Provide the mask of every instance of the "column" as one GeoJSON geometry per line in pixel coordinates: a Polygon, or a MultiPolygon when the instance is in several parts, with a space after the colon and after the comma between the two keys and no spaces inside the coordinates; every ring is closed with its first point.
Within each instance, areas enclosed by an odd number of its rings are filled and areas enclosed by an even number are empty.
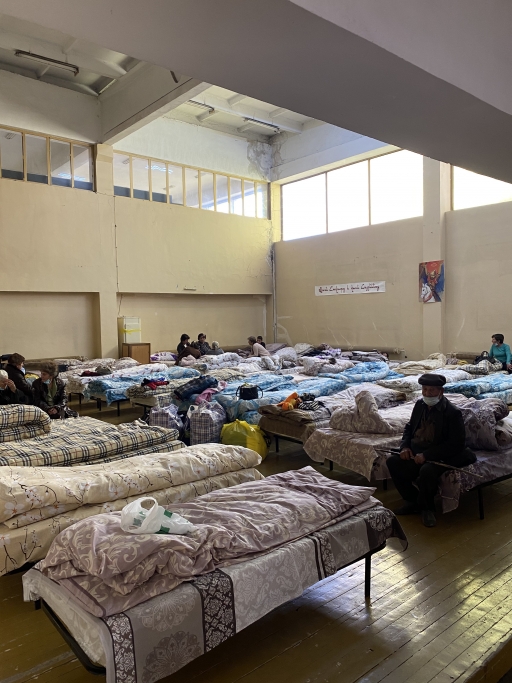
{"type": "MultiPolygon", "coordinates": [[[[423,262],[445,259],[445,244],[446,240],[445,229],[445,213],[451,209],[451,180],[450,165],[424,156],[423,166],[424,176],[423,182],[424,196],[423,234],[423,262]]],[[[423,353],[424,357],[437,352],[446,352],[444,341],[445,311],[445,300],[440,303],[422,304],[423,312],[423,353]]]]}

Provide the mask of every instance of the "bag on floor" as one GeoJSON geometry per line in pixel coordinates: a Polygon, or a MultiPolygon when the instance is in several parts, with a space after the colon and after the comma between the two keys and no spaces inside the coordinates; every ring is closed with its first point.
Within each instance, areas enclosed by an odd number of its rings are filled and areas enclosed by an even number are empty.
{"type": "Polygon", "coordinates": [[[121,512],[121,528],[126,532],[137,534],[187,534],[197,528],[190,522],[176,513],[170,512],[158,504],[155,498],[151,497],[142,497],[126,505],[121,512]],[[143,505],[147,500],[153,503],[152,507],[148,508],[143,505]]]}
{"type": "Polygon", "coordinates": [[[183,430],[183,425],[181,421],[178,417],[178,410],[175,404],[163,407],[153,407],[149,413],[148,424],[151,426],[159,426],[168,429],[175,429],[179,431],[183,430]]]}
{"type": "Polygon", "coordinates": [[[252,400],[260,398],[258,392],[261,391],[261,396],[263,396],[263,390],[256,385],[252,385],[248,383],[245,383],[238,387],[236,394],[236,398],[239,398],[241,400],[252,400]]]}
{"type": "Polygon", "coordinates": [[[195,445],[207,443],[220,443],[222,428],[226,421],[226,413],[220,404],[214,402],[212,403],[204,402],[198,406],[190,415],[190,444],[195,445]]]}
{"type": "Polygon", "coordinates": [[[217,379],[211,376],[200,376],[190,381],[176,389],[174,393],[177,398],[182,401],[186,401],[194,394],[200,394],[207,388],[217,387],[218,383],[217,379]]]}
{"type": "Polygon", "coordinates": [[[245,421],[237,420],[223,426],[221,436],[221,443],[227,445],[233,445],[242,446],[256,451],[264,460],[267,455],[270,440],[257,425],[250,425],[245,421]]]}

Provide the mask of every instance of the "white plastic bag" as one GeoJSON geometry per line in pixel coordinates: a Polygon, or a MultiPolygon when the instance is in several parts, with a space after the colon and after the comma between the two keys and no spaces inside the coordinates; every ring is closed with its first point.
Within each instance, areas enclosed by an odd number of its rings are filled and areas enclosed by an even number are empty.
{"type": "Polygon", "coordinates": [[[186,534],[197,529],[194,525],[178,514],[169,511],[159,505],[153,497],[142,497],[126,505],[121,512],[121,528],[127,532],[137,534],[186,534]],[[142,506],[146,501],[150,501],[154,504],[149,508],[142,506]]]}

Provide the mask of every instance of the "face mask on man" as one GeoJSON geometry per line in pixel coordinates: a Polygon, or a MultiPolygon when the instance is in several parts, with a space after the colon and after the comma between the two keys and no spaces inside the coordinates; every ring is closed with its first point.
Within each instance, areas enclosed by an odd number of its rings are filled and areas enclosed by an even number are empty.
{"type": "Polygon", "coordinates": [[[441,398],[440,396],[433,397],[423,396],[423,400],[426,405],[430,407],[434,406],[438,404],[441,398]]]}
{"type": "Polygon", "coordinates": [[[24,375],[26,372],[25,368],[23,367],[22,366],[21,371],[24,375]]]}
{"type": "Polygon", "coordinates": [[[49,385],[51,383],[51,379],[47,379],[46,381],[45,379],[43,383],[47,385],[49,385]]]}
{"type": "Polygon", "coordinates": [[[0,391],[5,391],[7,387],[5,386],[0,386],[0,391]]]}

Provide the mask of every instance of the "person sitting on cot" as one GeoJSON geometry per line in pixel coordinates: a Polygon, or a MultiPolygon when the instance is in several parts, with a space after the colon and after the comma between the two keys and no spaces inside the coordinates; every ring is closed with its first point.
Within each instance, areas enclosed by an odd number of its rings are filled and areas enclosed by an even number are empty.
{"type": "Polygon", "coordinates": [[[179,363],[182,359],[190,356],[195,359],[199,359],[201,355],[199,348],[197,348],[198,344],[197,342],[190,343],[190,337],[186,334],[181,334],[180,342],[177,347],[178,355],[177,362],[179,363]]]}
{"type": "Polygon", "coordinates": [[[386,463],[396,488],[406,503],[394,512],[398,515],[420,513],[425,527],[432,527],[436,525],[435,509],[435,497],[438,491],[438,481],[440,476],[448,470],[438,462],[460,468],[475,462],[477,458],[472,451],[465,446],[465,428],[462,412],[445,397],[443,387],[447,380],[441,375],[427,373],[417,379],[422,388],[423,398],[416,402],[409,423],[405,426],[399,453],[389,457],[386,463]]]}
{"type": "Polygon", "coordinates": [[[177,352],[179,356],[190,344],[190,336],[186,334],[182,334],[180,338],[180,342],[177,346],[177,352]]]}
{"type": "Polygon", "coordinates": [[[258,336],[257,339],[257,343],[261,345],[262,346],[266,349],[266,345],[264,341],[263,340],[262,336],[258,336]]]}
{"type": "Polygon", "coordinates": [[[203,333],[199,333],[198,338],[198,343],[199,349],[201,356],[206,355],[211,355],[212,349],[206,339],[206,335],[203,333]]]}
{"type": "Polygon", "coordinates": [[[58,369],[56,364],[52,361],[41,363],[41,377],[35,380],[33,384],[34,400],[34,404],[43,410],[49,415],[51,419],[58,419],[66,417],[66,413],[67,399],[64,382],[58,376],[58,369]]]}
{"type": "Polygon", "coordinates": [[[20,391],[9,377],[5,370],[0,370],[0,405],[25,404],[26,402],[26,396],[20,391]]]}
{"type": "Polygon", "coordinates": [[[13,381],[17,389],[25,395],[25,402],[31,404],[33,400],[33,391],[31,385],[25,380],[25,371],[24,366],[25,358],[21,355],[17,353],[13,353],[9,358],[5,369],[9,377],[9,379],[13,381]]]}
{"type": "Polygon", "coordinates": [[[502,369],[507,370],[510,374],[512,370],[511,350],[509,345],[504,343],[504,334],[497,333],[492,336],[492,344],[489,353],[489,357],[495,359],[502,364],[502,369]]]}
{"type": "Polygon", "coordinates": [[[270,354],[265,347],[258,343],[256,337],[251,336],[248,338],[248,342],[251,347],[252,352],[250,357],[255,357],[270,356],[270,354]]]}

